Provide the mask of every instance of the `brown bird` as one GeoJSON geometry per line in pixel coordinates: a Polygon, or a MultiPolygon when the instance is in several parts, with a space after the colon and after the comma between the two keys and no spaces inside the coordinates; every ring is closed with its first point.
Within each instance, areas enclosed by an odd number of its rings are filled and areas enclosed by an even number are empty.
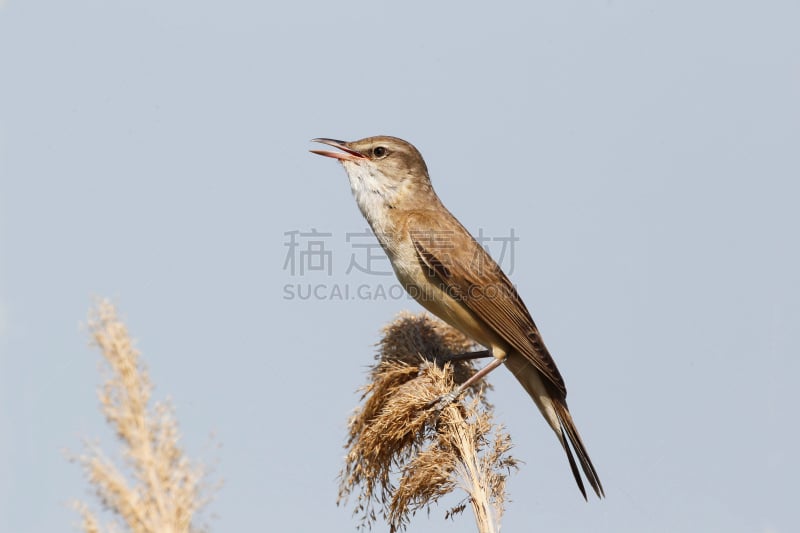
{"type": "Polygon", "coordinates": [[[589,483],[599,497],[605,496],[601,483],[567,407],[565,384],[527,308],[506,275],[484,249],[446,208],[433,189],[425,162],[416,147],[396,137],[378,136],[351,142],[322,138],[312,140],[337,148],[342,152],[311,150],[317,154],[338,159],[347,173],[357,203],[389,258],[398,279],[408,293],[425,308],[488,349],[495,359],[441,401],[448,402],[455,400],[463,390],[504,362],[529,394],[555,433],[567,455],[574,477],[584,497],[586,493],[583,481],[570,448],[570,443],[589,483]]]}

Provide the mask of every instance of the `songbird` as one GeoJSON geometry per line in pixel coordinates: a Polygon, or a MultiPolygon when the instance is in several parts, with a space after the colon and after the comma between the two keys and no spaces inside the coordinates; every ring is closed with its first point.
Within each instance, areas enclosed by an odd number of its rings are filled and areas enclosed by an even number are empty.
{"type": "Polygon", "coordinates": [[[570,447],[574,450],[586,478],[599,498],[605,496],[601,483],[567,407],[564,381],[528,310],[509,279],[493,259],[443,204],[433,189],[425,162],[417,149],[405,140],[388,136],[377,136],[351,142],[322,138],[312,140],[342,150],[338,152],[316,150],[311,152],[339,160],[345,169],[357,204],[389,258],[398,280],[409,294],[425,308],[487,349],[495,359],[444,398],[444,402],[454,401],[468,387],[504,363],[528,393],[558,438],[568,458],[573,475],[585,499],[586,491],[570,447]]]}

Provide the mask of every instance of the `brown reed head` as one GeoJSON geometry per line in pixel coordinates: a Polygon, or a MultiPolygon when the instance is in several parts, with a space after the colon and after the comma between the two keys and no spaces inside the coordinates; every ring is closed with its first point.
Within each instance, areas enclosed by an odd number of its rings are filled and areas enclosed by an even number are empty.
{"type": "Polygon", "coordinates": [[[345,465],[341,472],[339,503],[357,493],[354,513],[360,517],[362,527],[370,527],[379,516],[385,519],[393,532],[404,528],[418,510],[427,509],[458,487],[467,495],[446,513],[448,517],[460,513],[468,504],[472,507],[480,531],[495,531],[502,514],[507,473],[518,466],[516,460],[508,454],[511,444],[509,435],[492,422],[492,406],[485,399],[486,383],[480,383],[468,390],[463,400],[449,405],[436,414],[429,407],[437,399],[468,379],[475,371],[470,361],[463,361],[437,366],[433,361],[439,358],[463,353],[474,348],[474,343],[455,329],[426,314],[416,315],[402,313],[384,328],[376,363],[370,371],[370,382],[362,388],[362,403],[350,418],[345,465]]]}

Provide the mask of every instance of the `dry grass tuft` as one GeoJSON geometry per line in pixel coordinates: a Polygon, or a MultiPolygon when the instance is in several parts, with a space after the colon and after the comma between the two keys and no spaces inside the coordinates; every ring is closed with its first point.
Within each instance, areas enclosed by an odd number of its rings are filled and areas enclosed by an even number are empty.
{"type": "Polygon", "coordinates": [[[371,527],[379,515],[387,521],[392,532],[405,529],[413,515],[421,509],[431,510],[440,498],[459,487],[466,492],[466,498],[446,512],[446,517],[453,517],[471,505],[480,532],[498,531],[506,496],[505,483],[507,474],[518,466],[516,460],[509,455],[511,440],[501,427],[492,423],[492,408],[485,398],[486,385],[479,384],[469,390],[464,400],[445,407],[437,418],[428,405],[474,374],[471,362],[457,362],[441,368],[430,362],[434,357],[460,354],[475,347],[470,340],[444,323],[425,315],[402,313],[384,329],[376,365],[371,370],[371,382],[362,389],[364,402],[350,418],[346,461],[340,477],[339,503],[357,492],[355,514],[361,518],[361,527],[371,527]]]}
{"type": "MultiPolygon", "coordinates": [[[[99,394],[102,411],[123,445],[123,456],[129,477],[97,447],[87,443],[85,453],[77,458],[104,508],[116,515],[117,523],[110,526],[112,530],[121,529],[135,533],[185,533],[203,531],[192,524],[198,510],[208,502],[202,494],[203,467],[191,462],[178,445],[179,433],[172,407],[166,403],[157,403],[151,408],[149,404],[153,387],[124,324],[118,319],[115,307],[109,301],[99,301],[90,314],[88,326],[94,344],[99,347],[106,363],[106,380],[99,394]]],[[[87,505],[79,502],[75,505],[82,517],[81,528],[85,533],[97,533],[101,531],[97,518],[87,505]]]]}

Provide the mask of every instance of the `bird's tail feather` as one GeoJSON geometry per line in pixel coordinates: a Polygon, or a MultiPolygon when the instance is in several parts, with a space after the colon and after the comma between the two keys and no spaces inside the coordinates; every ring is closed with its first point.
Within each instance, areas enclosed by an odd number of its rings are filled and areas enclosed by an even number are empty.
{"type": "Polygon", "coordinates": [[[578,457],[582,469],[589,483],[599,498],[604,497],[604,491],[598,475],[593,465],[567,407],[565,403],[554,398],[552,403],[558,417],[562,429],[560,439],[563,447],[568,457],[573,474],[585,499],[586,493],[582,482],[581,477],[570,449],[567,443],[567,437],[572,448],[578,457]]]}
{"type": "Polygon", "coordinates": [[[586,500],[586,492],[580,472],[572,452],[574,450],[583,471],[591,486],[599,497],[604,497],[604,492],[598,476],[560,392],[549,386],[539,372],[522,356],[512,351],[504,362],[533,400],[559,439],[570,463],[571,469],[579,488],[586,500]]]}

